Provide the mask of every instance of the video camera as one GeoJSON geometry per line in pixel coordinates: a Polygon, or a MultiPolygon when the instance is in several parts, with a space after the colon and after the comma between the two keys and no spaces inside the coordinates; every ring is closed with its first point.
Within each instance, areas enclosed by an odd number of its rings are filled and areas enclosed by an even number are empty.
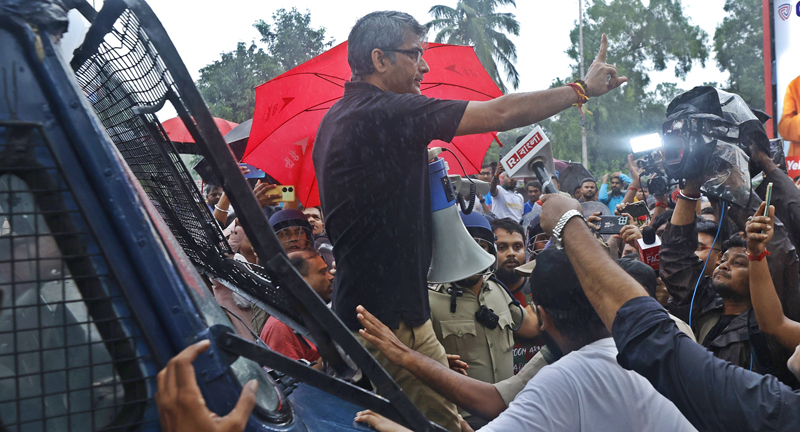
{"type": "MultiPolygon", "coordinates": [[[[661,195],[667,193],[671,185],[692,178],[703,178],[701,189],[707,194],[741,206],[746,205],[751,194],[750,173],[759,171],[749,165],[750,146],[756,144],[769,155],[770,150],[768,137],[763,123],[770,118],[767,114],[750,108],[740,96],[708,86],[699,86],[676,97],[667,108],[667,119],[662,125],[660,151],[649,152],[637,165],[644,170],[642,175],[649,175],[648,188],[652,194],[661,195]]],[[[632,139],[632,149],[636,150],[632,139]]]]}

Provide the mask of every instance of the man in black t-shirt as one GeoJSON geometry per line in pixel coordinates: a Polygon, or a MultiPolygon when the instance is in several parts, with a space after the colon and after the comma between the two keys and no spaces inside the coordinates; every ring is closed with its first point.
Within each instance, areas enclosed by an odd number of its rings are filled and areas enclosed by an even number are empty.
{"type": "MultiPolygon", "coordinates": [[[[455,136],[510,129],[535,123],[560,112],[587,98],[601,95],[627,81],[618,76],[615,67],[605,63],[606,40],[604,35],[600,52],[585,78],[587,82],[533,93],[510,94],[487,102],[439,100],[420,95],[420,84],[429,68],[422,55],[427,29],[407,14],[398,12],[375,12],[359,19],[348,37],[348,61],[352,70],[352,82],[346,83],[343,97],[327,112],[317,132],[313,155],[323,210],[327,217],[326,227],[334,248],[337,270],[332,308],[354,333],[360,328],[355,309],[360,303],[397,333],[399,338],[413,348],[447,364],[443,348],[437,342],[430,323],[426,279],[432,253],[430,191],[426,145],[436,139],[448,142],[455,136]]],[[[427,417],[452,430],[459,430],[454,408],[430,402],[437,394],[410,376],[390,366],[373,352],[427,417]]]]}

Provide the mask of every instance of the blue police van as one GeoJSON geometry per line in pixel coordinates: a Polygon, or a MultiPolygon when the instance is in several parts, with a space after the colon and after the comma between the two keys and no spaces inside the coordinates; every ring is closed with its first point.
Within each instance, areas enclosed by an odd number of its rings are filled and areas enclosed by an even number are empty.
{"type": "Polygon", "coordinates": [[[358,409],[371,408],[415,430],[442,430],[425,419],[384,371],[289,264],[288,260],[164,29],[147,4],[140,0],[106,0],[99,12],[84,0],[0,0],[0,331],[0,431],[95,431],[159,430],[155,377],[170,358],[192,343],[209,338],[212,346],[195,361],[198,382],[210,410],[225,416],[234,406],[245,382],[259,380],[257,403],[246,430],[293,431],[366,430],[352,421],[358,409]],[[261,266],[238,263],[184,164],[154,114],[169,103],[183,121],[215,176],[224,180],[223,185],[260,260],[261,266]],[[239,338],[207,285],[212,277],[315,342],[330,372],[326,374],[272,351],[257,339],[239,338]],[[92,25],[69,63],[61,56],[57,40],[65,30],[67,9],[77,9],[92,25]],[[356,367],[382,392],[379,396],[341,378],[356,367]]]}

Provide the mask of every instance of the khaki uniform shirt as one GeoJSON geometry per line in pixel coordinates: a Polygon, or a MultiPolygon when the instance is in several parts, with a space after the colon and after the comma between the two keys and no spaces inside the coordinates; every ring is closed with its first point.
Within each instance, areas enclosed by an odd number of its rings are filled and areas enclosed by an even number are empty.
{"type": "Polygon", "coordinates": [[[504,289],[491,280],[483,284],[478,298],[469,289],[462,289],[462,295],[457,300],[455,313],[450,312],[451,296],[448,289],[452,284],[443,284],[429,291],[432,324],[437,337],[444,347],[447,354],[459,355],[469,366],[467,372],[470,377],[493,384],[513,376],[513,354],[512,349],[514,342],[512,329],[518,327],[524,318],[524,311],[517,307],[508,305],[512,300],[504,289]],[[475,314],[483,304],[494,311],[499,317],[498,326],[494,329],[489,329],[475,320],[475,314]]]}

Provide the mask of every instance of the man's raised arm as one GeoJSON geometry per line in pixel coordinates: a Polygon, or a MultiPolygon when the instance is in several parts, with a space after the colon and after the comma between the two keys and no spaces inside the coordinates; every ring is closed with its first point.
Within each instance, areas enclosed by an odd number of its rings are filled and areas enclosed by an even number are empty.
{"type": "MultiPolygon", "coordinates": [[[[649,380],[656,390],[671,400],[686,418],[699,430],[758,430],[795,431],[800,423],[800,395],[771,375],[761,375],[736,366],[717,358],[710,352],[680,332],[661,306],[648,296],[642,287],[613,262],[594,239],[592,234],[581,218],[573,216],[563,227],[561,234],[566,251],[587,297],[610,331],[617,317],[617,331],[611,331],[620,353],[616,358],[622,367],[637,372],[649,380]]],[[[580,206],[575,200],[558,195],[546,195],[540,220],[545,232],[551,233],[565,212],[574,209],[580,211],[580,206]]]]}
{"type": "MultiPolygon", "coordinates": [[[[563,87],[534,92],[511,94],[500,97],[490,101],[480,102],[470,101],[457,130],[456,136],[497,131],[503,131],[532,124],[548,118],[563,111],[579,101],[578,93],[571,87],[563,87]]],[[[607,48],[607,36],[603,34],[600,49],[585,78],[586,86],[585,92],[587,97],[598,97],[618,87],[627,81],[627,77],[619,77],[615,66],[605,63],[607,48]]]]}
{"type": "MultiPolygon", "coordinates": [[[[613,261],[606,250],[596,240],[583,218],[575,216],[567,221],[561,232],[564,248],[571,262],[576,263],[574,269],[587,297],[610,332],[617,311],[628,301],[637,297],[648,297],[647,291],[613,261]]],[[[554,228],[564,214],[573,209],[582,214],[582,208],[578,200],[555,194],[543,195],[543,210],[540,216],[541,226],[545,232],[552,234],[554,228]]]]}

